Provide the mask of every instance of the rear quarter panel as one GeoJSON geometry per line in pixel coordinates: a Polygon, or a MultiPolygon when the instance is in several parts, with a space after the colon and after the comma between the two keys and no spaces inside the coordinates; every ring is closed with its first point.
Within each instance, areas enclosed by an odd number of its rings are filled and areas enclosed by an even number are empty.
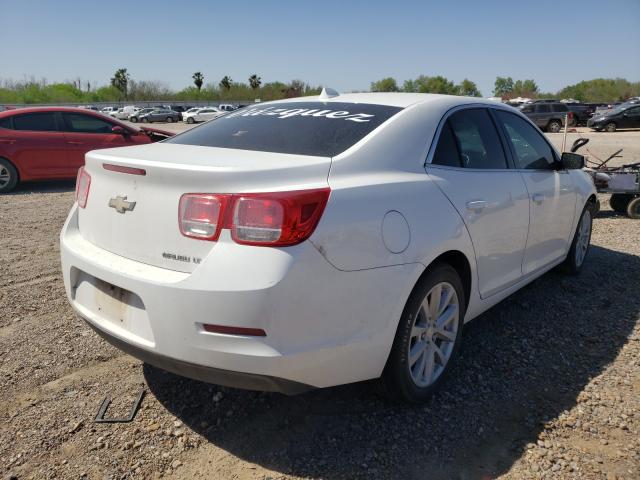
{"type": "MultiPolygon", "coordinates": [[[[443,114],[452,106],[450,101],[414,105],[393,117],[362,141],[333,160],[329,177],[331,196],[320,223],[311,238],[312,243],[333,266],[344,271],[353,271],[407,264],[420,264],[424,271],[440,254],[456,249],[465,255],[471,267],[473,292],[476,284],[475,257],[471,240],[462,220],[452,205],[426,173],[424,165],[434,132],[443,114]],[[385,214],[391,211],[400,212],[409,227],[408,247],[394,254],[385,244],[382,231],[385,214]]],[[[405,278],[407,296],[415,284],[416,278],[405,278]]]]}

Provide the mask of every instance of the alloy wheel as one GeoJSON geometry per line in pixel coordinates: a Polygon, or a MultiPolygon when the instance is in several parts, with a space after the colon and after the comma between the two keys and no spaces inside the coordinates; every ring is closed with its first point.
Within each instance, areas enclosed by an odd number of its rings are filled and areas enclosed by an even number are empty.
{"type": "Polygon", "coordinates": [[[458,296],[453,286],[447,282],[442,282],[437,284],[428,292],[415,315],[410,335],[407,364],[413,381],[418,387],[426,387],[434,383],[443,372],[453,352],[460,322],[460,308],[458,296]]]}
{"type": "Polygon", "coordinates": [[[10,183],[11,181],[11,173],[7,167],[3,165],[0,165],[0,189],[4,187],[10,183]]]}
{"type": "Polygon", "coordinates": [[[576,266],[580,267],[584,261],[589,246],[591,233],[591,225],[592,223],[590,211],[585,209],[578,227],[578,237],[576,241],[575,252],[575,260],[576,266]]]}

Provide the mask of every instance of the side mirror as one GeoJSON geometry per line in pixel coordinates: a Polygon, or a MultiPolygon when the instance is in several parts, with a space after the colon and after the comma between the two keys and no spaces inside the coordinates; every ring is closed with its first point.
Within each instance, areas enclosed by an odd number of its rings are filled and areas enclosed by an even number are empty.
{"type": "Polygon", "coordinates": [[[112,127],[112,133],[116,134],[125,135],[129,135],[130,133],[128,130],[120,126],[116,125],[112,127]]]}
{"type": "Polygon", "coordinates": [[[567,170],[574,169],[580,169],[584,168],[585,164],[585,160],[584,156],[576,153],[570,152],[563,152],[561,158],[561,162],[562,168],[567,170]]]}

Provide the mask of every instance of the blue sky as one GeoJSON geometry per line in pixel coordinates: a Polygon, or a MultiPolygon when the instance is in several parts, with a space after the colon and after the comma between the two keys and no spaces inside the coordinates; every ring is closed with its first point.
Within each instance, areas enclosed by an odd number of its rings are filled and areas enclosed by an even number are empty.
{"type": "Polygon", "coordinates": [[[126,67],[136,80],[160,80],[176,90],[190,85],[192,72],[203,71],[206,84],[228,75],[241,82],[256,72],[265,81],[298,79],[343,90],[367,90],[371,81],[392,75],[400,82],[418,75],[443,75],[457,82],[466,77],[476,82],[485,96],[490,95],[496,75],[535,79],[543,91],[554,91],[581,80],[602,77],[622,77],[632,81],[640,81],[640,0],[547,0],[333,1],[227,1],[168,0],[144,1],[0,0],[0,79],[46,78],[49,82],[81,78],[95,85],[106,85],[116,68],[126,67]]]}

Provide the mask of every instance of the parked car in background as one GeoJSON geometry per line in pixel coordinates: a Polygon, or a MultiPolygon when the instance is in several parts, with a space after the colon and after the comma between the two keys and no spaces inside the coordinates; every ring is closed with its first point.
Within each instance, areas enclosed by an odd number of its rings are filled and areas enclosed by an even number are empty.
{"type": "Polygon", "coordinates": [[[159,122],[165,122],[170,123],[182,120],[181,119],[181,114],[172,110],[168,109],[157,109],[157,108],[143,115],[139,115],[139,121],[144,123],[159,122]]]}
{"type": "Polygon", "coordinates": [[[153,108],[149,107],[150,108],[143,108],[131,114],[128,118],[128,120],[134,123],[136,123],[140,120],[140,116],[145,115],[157,109],[153,108]]]}
{"type": "MultiPolygon", "coordinates": [[[[184,376],[228,386],[290,393],[379,378],[390,396],[415,403],[427,401],[450,371],[462,344],[463,325],[557,265],[574,274],[581,270],[588,252],[596,194],[592,179],[581,169],[585,158],[573,152],[560,155],[535,125],[513,108],[482,99],[442,95],[378,93],[336,95],[271,102],[236,111],[155,145],[91,152],[78,178],[76,199],[60,235],[61,264],[67,298],[76,313],[107,341],[150,364],[184,376]]],[[[500,356],[502,346],[489,346],[500,356]]]]}
{"type": "Polygon", "coordinates": [[[587,126],[597,131],[601,131],[614,132],[618,129],[625,128],[640,128],[640,104],[635,103],[621,105],[614,109],[603,111],[599,111],[587,122],[587,126]]]}
{"type": "Polygon", "coordinates": [[[192,107],[183,112],[181,112],[181,117],[183,121],[186,121],[186,117],[206,107],[192,107]]]}
{"type": "Polygon", "coordinates": [[[168,108],[176,112],[181,113],[185,111],[186,110],[184,106],[178,105],[172,105],[168,108]]]}
{"type": "Polygon", "coordinates": [[[129,116],[137,112],[140,108],[136,106],[130,105],[131,106],[126,106],[118,109],[117,111],[113,112],[112,112],[111,116],[120,120],[126,120],[130,117],[129,116]]]}
{"type": "Polygon", "coordinates": [[[232,111],[236,110],[236,107],[230,104],[220,104],[217,108],[220,110],[229,112],[232,111]]]}
{"type": "Polygon", "coordinates": [[[91,150],[145,144],[164,139],[174,134],[151,128],[139,129],[97,112],[76,108],[41,107],[7,111],[0,113],[0,192],[10,191],[21,181],[74,178],[78,170],[84,163],[85,154],[91,150]]]}
{"type": "Polygon", "coordinates": [[[541,130],[556,133],[560,131],[564,125],[565,114],[569,116],[569,127],[574,123],[573,114],[569,109],[567,105],[559,102],[543,101],[539,101],[534,103],[524,104],[518,109],[533,121],[541,130]]]}
{"type": "Polygon", "coordinates": [[[582,126],[587,124],[588,120],[593,116],[595,109],[591,106],[579,103],[567,103],[569,110],[573,113],[574,121],[574,125],[578,126],[582,126]]]}
{"type": "Polygon", "coordinates": [[[204,107],[195,112],[189,114],[185,114],[184,119],[187,123],[191,123],[202,122],[214,119],[224,115],[228,113],[228,112],[221,110],[216,107],[204,107]]]}
{"type": "Polygon", "coordinates": [[[117,111],[119,107],[115,107],[109,106],[110,107],[105,107],[100,110],[100,112],[106,115],[110,115],[113,112],[117,111]]]}

